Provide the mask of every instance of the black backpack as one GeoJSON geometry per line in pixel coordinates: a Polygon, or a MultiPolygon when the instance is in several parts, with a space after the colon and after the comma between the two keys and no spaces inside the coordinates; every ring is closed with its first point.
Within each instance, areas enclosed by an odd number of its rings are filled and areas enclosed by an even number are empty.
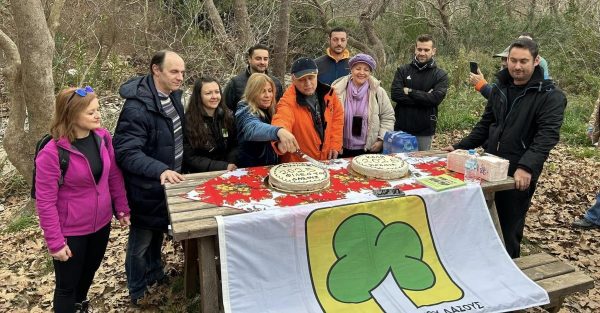
{"type": "MultiPolygon", "coordinates": [[[[31,198],[34,199],[37,197],[35,195],[36,191],[35,187],[36,171],[36,167],[35,160],[40,152],[46,144],[52,140],[52,136],[50,134],[46,134],[37,142],[33,162],[33,172],[31,188],[31,198]]],[[[58,149],[59,163],[61,173],[58,184],[59,188],[64,182],[64,177],[69,165],[69,161],[70,155],[69,151],[57,146],[58,149]]]]}

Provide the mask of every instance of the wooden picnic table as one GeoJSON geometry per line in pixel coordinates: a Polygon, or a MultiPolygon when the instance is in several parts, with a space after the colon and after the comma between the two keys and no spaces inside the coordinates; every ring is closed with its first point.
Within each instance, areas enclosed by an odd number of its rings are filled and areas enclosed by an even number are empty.
{"type": "MultiPolygon", "coordinates": [[[[215,216],[239,214],[247,212],[229,207],[222,207],[198,201],[187,199],[181,196],[208,180],[220,176],[227,171],[208,172],[184,175],[185,181],[178,184],[166,184],[165,189],[174,240],[183,242],[184,252],[184,288],[187,296],[193,296],[200,291],[201,301],[201,311],[205,313],[219,312],[220,300],[220,282],[217,270],[219,256],[215,247],[217,240],[217,224],[215,216]]],[[[492,182],[482,181],[481,185],[493,223],[502,240],[502,235],[498,218],[494,203],[494,196],[495,192],[514,188],[514,179],[510,177],[504,180],[492,182]]],[[[421,152],[421,156],[441,155],[441,151],[421,152]]]]}

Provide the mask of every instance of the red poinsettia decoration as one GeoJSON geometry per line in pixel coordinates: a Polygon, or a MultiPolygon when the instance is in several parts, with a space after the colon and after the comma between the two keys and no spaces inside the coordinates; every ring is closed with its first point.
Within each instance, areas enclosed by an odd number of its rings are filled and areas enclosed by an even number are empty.
{"type": "Polygon", "coordinates": [[[448,171],[446,167],[446,163],[445,159],[440,161],[432,162],[415,164],[414,167],[424,172],[428,173],[432,176],[438,176],[440,175],[449,173],[451,171],[448,171]]]}
{"type": "Polygon", "coordinates": [[[286,207],[313,203],[326,202],[341,199],[345,197],[345,193],[336,191],[330,188],[321,192],[305,194],[289,194],[276,198],[275,200],[278,206],[282,207],[286,207]]]}
{"type": "Polygon", "coordinates": [[[337,191],[345,193],[352,191],[370,190],[384,188],[391,186],[387,181],[383,180],[375,179],[362,176],[354,175],[345,168],[341,168],[343,169],[333,170],[330,171],[331,183],[331,188],[337,191]]]}
{"type": "Polygon", "coordinates": [[[270,190],[265,187],[263,183],[264,177],[256,175],[245,175],[240,177],[234,176],[226,178],[219,177],[209,180],[202,184],[196,187],[196,190],[201,196],[202,201],[216,205],[231,204],[239,201],[246,202],[259,201],[272,198],[272,194],[270,190]]]}

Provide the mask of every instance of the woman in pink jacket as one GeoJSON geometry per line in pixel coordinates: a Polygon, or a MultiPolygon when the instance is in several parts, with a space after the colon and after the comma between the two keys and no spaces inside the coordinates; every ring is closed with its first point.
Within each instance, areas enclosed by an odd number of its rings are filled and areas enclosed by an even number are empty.
{"type": "Polygon", "coordinates": [[[87,293],[104,256],[109,237],[110,227],[114,207],[116,215],[122,227],[129,226],[129,212],[122,174],[116,164],[110,133],[106,129],[100,128],[100,117],[98,100],[92,88],[88,86],[84,89],[69,88],[60,92],[56,99],[56,108],[50,132],[52,138],[39,153],[35,161],[36,165],[36,205],[41,226],[54,265],[56,282],[54,297],[54,312],[88,312],[87,293]],[[59,149],[67,150],[69,164],[62,180],[59,162],[59,149]]]}

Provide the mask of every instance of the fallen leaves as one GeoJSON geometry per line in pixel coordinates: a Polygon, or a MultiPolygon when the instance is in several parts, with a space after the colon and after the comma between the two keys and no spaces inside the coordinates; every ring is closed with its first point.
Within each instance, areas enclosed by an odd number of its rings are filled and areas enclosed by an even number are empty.
{"type": "MultiPolygon", "coordinates": [[[[527,217],[525,232],[526,243],[522,248],[525,254],[543,250],[578,268],[600,282],[600,229],[580,230],[571,228],[570,223],[580,216],[594,203],[600,179],[600,162],[590,158],[583,159],[572,154],[569,147],[560,145],[552,151],[541,177],[527,217]]],[[[34,226],[15,233],[0,232],[0,243],[2,250],[0,257],[0,312],[47,312],[51,310],[54,284],[54,274],[51,260],[48,255],[39,226],[34,226]]],[[[124,263],[128,232],[114,224],[104,261],[97,273],[89,294],[95,312],[137,312],[129,308],[129,300],[125,276],[124,263]]],[[[189,301],[184,298],[182,286],[171,285],[166,287],[153,287],[150,295],[144,301],[147,305],[143,312],[185,312],[187,304],[197,305],[197,299],[189,301]]],[[[600,284],[595,289],[567,297],[561,312],[591,313],[600,311],[600,284]]],[[[178,244],[167,241],[163,248],[168,273],[182,277],[183,254],[178,244]]],[[[11,198],[10,202],[5,204],[5,210],[0,212],[0,225],[8,225],[7,217],[13,216],[11,210],[24,200],[11,198]]],[[[464,136],[464,132],[455,132],[448,136],[436,136],[435,147],[443,147],[464,136]]],[[[527,312],[544,312],[538,308],[531,308],[527,312]]]]}

